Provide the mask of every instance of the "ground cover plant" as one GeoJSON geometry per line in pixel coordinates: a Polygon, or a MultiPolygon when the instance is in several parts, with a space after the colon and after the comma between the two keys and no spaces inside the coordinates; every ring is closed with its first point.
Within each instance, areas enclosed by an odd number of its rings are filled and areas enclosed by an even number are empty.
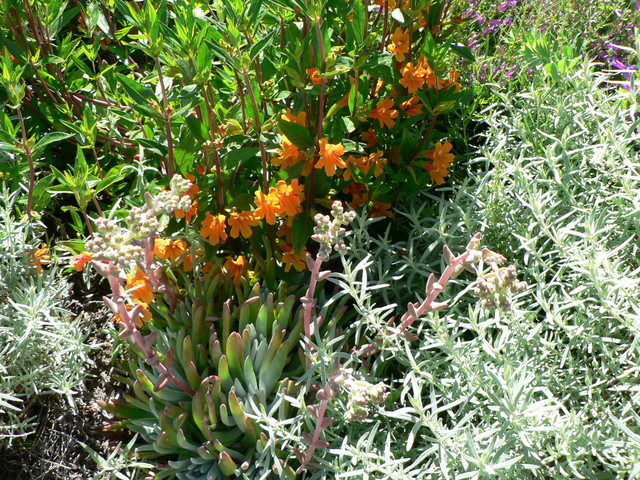
{"type": "Polygon", "coordinates": [[[533,2],[351,2],[90,3],[78,5],[4,1],[2,85],[8,101],[2,117],[2,169],[11,189],[25,188],[10,209],[35,218],[48,209],[63,222],[42,215],[62,260],[46,258],[44,249],[17,247],[24,265],[47,276],[56,263],[76,275],[101,274],[118,341],[113,359],[126,392],[100,405],[110,416],[105,434],[133,430],[135,437],[119,437],[111,454],[84,447],[98,465],[95,478],[572,478],[636,478],[640,476],[638,402],[638,148],[637,92],[631,67],[621,74],[595,62],[595,39],[614,39],[627,67],[637,59],[637,49],[608,18],[632,19],[636,9],[614,3],[569,11],[567,2],[546,2],[534,18],[545,30],[524,28],[519,17],[470,39],[478,15],[532,12],[533,2]],[[502,50],[504,58],[523,59],[522,68],[490,74],[471,54],[491,63],[502,50]],[[552,14],[577,27],[594,22],[587,45],[566,29],[550,29],[552,14]],[[456,64],[465,60],[470,77],[459,79],[456,64]]]}

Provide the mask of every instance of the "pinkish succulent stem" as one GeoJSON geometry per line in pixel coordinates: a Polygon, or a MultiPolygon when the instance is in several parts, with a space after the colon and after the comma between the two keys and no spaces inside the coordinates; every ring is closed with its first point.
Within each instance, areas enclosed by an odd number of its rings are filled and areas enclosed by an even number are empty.
{"type": "Polygon", "coordinates": [[[312,458],[314,453],[317,448],[325,448],[329,443],[320,440],[323,430],[329,426],[334,418],[324,416],[330,401],[335,397],[338,392],[338,386],[334,381],[335,375],[332,375],[329,379],[326,386],[316,393],[316,398],[320,401],[320,405],[308,407],[313,416],[317,419],[316,427],[313,436],[305,435],[309,444],[309,448],[302,459],[301,464],[295,473],[299,474],[306,469],[312,458]]]}
{"type": "Polygon", "coordinates": [[[194,395],[195,391],[178,379],[162,361],[156,353],[151,347],[151,339],[145,338],[137,328],[135,322],[141,310],[141,306],[138,305],[131,311],[126,308],[125,302],[123,296],[117,296],[114,301],[105,297],[105,303],[113,308],[114,303],[121,321],[119,322],[123,329],[119,336],[122,338],[128,338],[140,348],[147,364],[156,368],[160,373],[160,382],[156,387],[159,391],[169,380],[179,388],[190,395],[194,395]]]}
{"type": "Polygon", "coordinates": [[[435,275],[431,274],[427,283],[427,298],[421,303],[416,302],[407,304],[407,312],[402,316],[399,330],[404,331],[410,326],[421,316],[428,312],[438,310],[446,307],[447,303],[436,303],[435,300],[439,294],[443,291],[447,283],[455,271],[463,265],[470,253],[468,250],[466,252],[452,259],[447,267],[440,277],[437,282],[434,283],[435,275]]]}
{"type": "MultiPolygon", "coordinates": [[[[304,324],[304,332],[307,339],[307,346],[309,351],[313,352],[313,349],[309,342],[315,334],[315,326],[313,322],[313,315],[315,307],[315,302],[314,298],[316,286],[320,276],[320,268],[323,262],[321,258],[317,257],[311,265],[311,256],[307,253],[307,263],[310,267],[311,271],[311,276],[308,289],[304,297],[300,298],[304,308],[303,320],[304,324]]],[[[311,364],[311,360],[307,355],[306,362],[306,366],[308,370],[311,364]]],[[[322,319],[320,318],[316,320],[320,323],[322,319]]]]}

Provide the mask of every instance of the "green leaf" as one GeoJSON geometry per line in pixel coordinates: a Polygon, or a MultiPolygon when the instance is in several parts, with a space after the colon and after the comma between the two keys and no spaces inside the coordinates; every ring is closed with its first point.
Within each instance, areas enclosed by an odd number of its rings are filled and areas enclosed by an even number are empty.
{"type": "Polygon", "coordinates": [[[348,33],[350,30],[355,38],[355,42],[358,44],[362,43],[364,38],[366,13],[365,8],[363,2],[356,1],[353,3],[352,20],[346,24],[348,33]]]}
{"type": "Polygon", "coordinates": [[[472,63],[475,63],[475,57],[472,52],[470,48],[462,44],[451,44],[450,47],[455,53],[472,63]]]}
{"type": "Polygon", "coordinates": [[[392,65],[392,56],[387,54],[379,53],[369,58],[362,67],[365,72],[370,74],[376,78],[380,79],[387,83],[395,84],[399,74],[392,65]]]}
{"type": "Polygon", "coordinates": [[[233,150],[223,155],[222,160],[222,165],[223,169],[227,170],[231,170],[235,169],[243,163],[256,156],[259,151],[259,147],[246,147],[234,150],[233,150]]]}
{"type": "Polygon", "coordinates": [[[44,210],[50,202],[52,197],[48,190],[51,186],[55,180],[55,176],[50,174],[46,176],[40,180],[36,183],[33,192],[33,209],[36,211],[44,210]]]}
{"type": "Polygon", "coordinates": [[[314,144],[313,138],[307,127],[292,122],[281,120],[278,125],[280,129],[289,140],[300,149],[305,150],[311,148],[314,144]]]}
{"type": "Polygon", "coordinates": [[[417,147],[417,142],[415,138],[410,134],[408,130],[403,130],[402,135],[402,140],[400,146],[400,157],[405,160],[408,160],[417,147]]]}
{"type": "Polygon", "coordinates": [[[150,107],[151,101],[158,105],[158,100],[154,92],[149,88],[122,74],[116,73],[117,80],[124,90],[130,96],[132,108],[144,115],[147,115],[156,118],[160,118],[160,113],[152,108],[150,107]]]}
{"type": "Polygon", "coordinates": [[[294,218],[292,229],[292,246],[295,252],[299,253],[307,243],[313,233],[313,230],[315,223],[311,217],[311,212],[307,210],[298,214],[294,218]]]}
{"type": "Polygon", "coordinates": [[[275,35],[279,31],[275,30],[271,30],[273,31],[251,47],[250,54],[250,60],[252,61],[266,48],[270,45],[275,35]]]}
{"type": "Polygon", "coordinates": [[[36,143],[32,151],[33,158],[38,158],[43,152],[46,146],[48,145],[73,136],[74,135],[70,133],[56,132],[49,132],[42,136],[36,143]]]}
{"type": "Polygon", "coordinates": [[[219,455],[219,465],[220,469],[224,475],[229,476],[233,476],[236,469],[237,469],[237,465],[226,451],[222,451],[219,455]]]}

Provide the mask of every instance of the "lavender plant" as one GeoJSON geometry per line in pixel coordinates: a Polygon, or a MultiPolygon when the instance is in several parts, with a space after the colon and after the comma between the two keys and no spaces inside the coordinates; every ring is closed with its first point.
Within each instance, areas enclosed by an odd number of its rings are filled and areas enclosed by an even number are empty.
{"type": "Polygon", "coordinates": [[[47,267],[49,256],[44,254],[45,249],[40,245],[43,226],[35,220],[16,219],[15,210],[19,192],[9,193],[6,185],[2,184],[0,194],[0,445],[9,445],[33,432],[38,423],[30,406],[41,396],[60,395],[68,401],[70,408],[75,408],[74,397],[79,393],[87,373],[88,354],[90,346],[85,343],[86,334],[69,311],[64,308],[64,301],[69,291],[69,286],[56,267],[47,267]]]}
{"type": "MultiPolygon", "coordinates": [[[[346,264],[343,288],[349,291],[360,314],[352,327],[357,335],[374,340],[378,331],[387,331],[392,315],[401,315],[408,293],[442,265],[437,246],[446,243],[459,252],[471,232],[482,229],[484,241],[507,256],[529,287],[511,297],[509,311],[489,309],[500,302],[500,296],[490,295],[491,302],[477,302],[473,291],[510,283],[509,268],[495,264],[503,279],[497,280],[493,266],[480,273],[480,282],[467,287],[457,279],[449,280],[447,294],[454,298],[447,309],[425,315],[413,324],[415,339],[389,334],[365,367],[370,381],[385,380],[393,394],[378,414],[359,424],[332,424],[336,436],[328,434],[322,465],[325,473],[316,472],[314,479],[348,474],[374,475],[378,478],[576,478],[583,477],[638,478],[638,434],[636,369],[637,359],[638,214],[637,93],[607,89],[613,77],[594,73],[593,64],[583,59],[561,84],[544,72],[533,76],[531,86],[524,91],[507,86],[494,90],[501,102],[490,105],[486,143],[473,163],[480,173],[436,194],[427,194],[397,206],[397,213],[407,219],[405,239],[394,242],[391,228],[376,238],[369,233],[366,220],[358,219],[351,237],[351,264],[346,264]]],[[[340,417],[330,404],[326,416],[340,417]]]]}

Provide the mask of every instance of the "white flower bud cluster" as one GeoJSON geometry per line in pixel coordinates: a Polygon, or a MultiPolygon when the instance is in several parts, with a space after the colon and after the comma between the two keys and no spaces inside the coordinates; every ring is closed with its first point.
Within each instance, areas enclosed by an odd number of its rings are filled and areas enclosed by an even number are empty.
{"type": "Polygon", "coordinates": [[[96,231],[94,237],[86,242],[86,250],[93,254],[93,258],[97,260],[107,260],[115,262],[122,268],[128,271],[134,268],[140,262],[144,261],[144,251],[142,247],[134,242],[133,231],[121,228],[116,221],[100,217],[96,221],[96,231]]]}
{"type": "Polygon", "coordinates": [[[517,273],[514,265],[501,268],[496,267],[489,273],[483,276],[477,280],[474,291],[477,296],[482,300],[483,307],[489,309],[499,308],[500,310],[507,311],[511,310],[511,294],[521,292],[525,290],[527,286],[525,282],[517,280],[517,273]]]}
{"type": "Polygon", "coordinates": [[[153,211],[143,207],[132,207],[127,217],[125,217],[125,222],[129,231],[131,232],[133,239],[140,240],[156,234],[160,229],[160,223],[153,211]]]}
{"type": "Polygon", "coordinates": [[[388,388],[384,383],[380,382],[375,385],[363,380],[358,380],[348,373],[341,371],[332,378],[333,382],[347,389],[348,393],[348,409],[345,415],[346,421],[363,421],[368,415],[368,411],[367,407],[370,405],[379,405],[385,402],[389,394],[388,388]]]}
{"type": "Polygon", "coordinates": [[[176,209],[190,210],[191,206],[191,199],[187,196],[179,197],[192,186],[191,181],[175,174],[171,181],[169,190],[159,192],[154,198],[148,195],[146,204],[142,207],[133,207],[125,218],[123,227],[118,221],[101,217],[95,220],[96,226],[94,237],[85,243],[88,252],[92,253],[95,259],[113,261],[126,271],[132,271],[137,264],[144,261],[145,257],[142,240],[153,236],[163,229],[166,223],[161,221],[161,215],[171,214],[176,209]]]}
{"type": "Polygon", "coordinates": [[[343,239],[346,229],[342,227],[355,220],[356,214],[354,211],[345,212],[341,202],[335,201],[332,205],[331,215],[333,216],[333,220],[327,215],[317,214],[314,218],[316,225],[314,228],[314,234],[311,238],[315,241],[320,243],[320,248],[317,257],[324,261],[329,259],[332,249],[341,254],[345,254],[347,249],[343,239]]]}
{"type": "Polygon", "coordinates": [[[179,175],[174,175],[170,182],[170,189],[159,192],[153,199],[153,206],[159,213],[168,215],[177,209],[188,211],[191,207],[191,200],[189,196],[180,197],[180,196],[191,188],[192,184],[191,180],[186,179],[179,175]]]}

